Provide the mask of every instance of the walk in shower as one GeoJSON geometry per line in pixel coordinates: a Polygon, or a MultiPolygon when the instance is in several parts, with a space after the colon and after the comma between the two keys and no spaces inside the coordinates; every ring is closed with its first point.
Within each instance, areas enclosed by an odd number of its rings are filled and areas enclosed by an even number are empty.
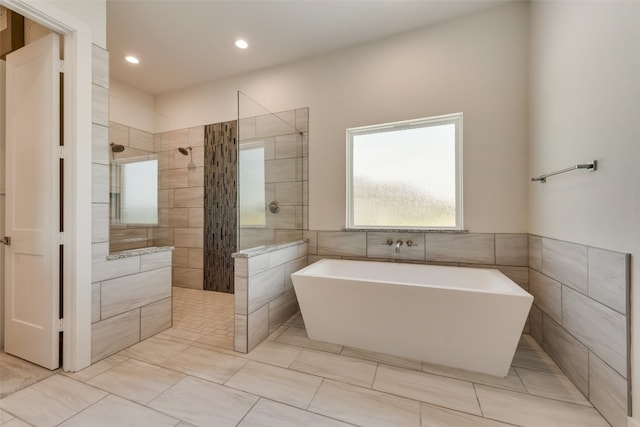
{"type": "Polygon", "coordinates": [[[307,203],[305,195],[308,188],[307,168],[308,108],[273,113],[241,92],[238,92],[238,120],[205,125],[204,264],[204,289],[234,293],[234,268],[231,254],[251,248],[301,240],[307,220],[307,203]]]}
{"type": "Polygon", "coordinates": [[[302,239],[308,216],[308,133],[308,108],[272,113],[241,92],[238,92],[238,210],[239,250],[294,241],[302,239]]]}

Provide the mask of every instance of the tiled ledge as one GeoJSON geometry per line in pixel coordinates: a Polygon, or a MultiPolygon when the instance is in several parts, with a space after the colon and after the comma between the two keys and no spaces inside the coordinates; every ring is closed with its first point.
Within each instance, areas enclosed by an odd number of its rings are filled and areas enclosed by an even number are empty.
{"type": "Polygon", "coordinates": [[[233,258],[249,258],[275,251],[285,248],[293,246],[297,246],[304,243],[308,243],[310,241],[307,239],[304,239],[280,244],[269,245],[267,246],[261,246],[249,249],[234,253],[232,255],[233,258]]]}
{"type": "Polygon", "coordinates": [[[350,232],[383,232],[404,233],[402,232],[411,233],[449,233],[456,234],[460,233],[462,234],[470,232],[466,229],[459,230],[449,229],[418,229],[400,228],[396,229],[390,228],[348,228],[344,227],[341,231],[350,232]]]}
{"type": "Polygon", "coordinates": [[[234,347],[236,351],[246,353],[255,347],[293,315],[299,308],[291,279],[291,274],[307,265],[308,242],[303,240],[299,241],[257,248],[234,254],[234,268],[235,304],[234,308],[235,330],[234,347]]]}
{"type": "Polygon", "coordinates": [[[171,251],[175,248],[172,246],[157,246],[151,247],[129,250],[113,253],[106,257],[107,260],[113,260],[132,257],[150,254],[169,251],[171,251]]]}

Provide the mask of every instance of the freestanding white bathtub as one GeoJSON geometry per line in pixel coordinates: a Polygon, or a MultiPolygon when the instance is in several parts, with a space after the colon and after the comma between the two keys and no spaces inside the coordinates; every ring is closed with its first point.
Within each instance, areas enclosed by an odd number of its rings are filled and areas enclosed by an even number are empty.
{"type": "Polygon", "coordinates": [[[507,375],[524,325],[532,303],[533,297],[499,271],[491,269],[436,266],[384,262],[335,260],[324,259],[292,274],[294,287],[309,337],[313,339],[411,359],[503,377],[507,375]]]}

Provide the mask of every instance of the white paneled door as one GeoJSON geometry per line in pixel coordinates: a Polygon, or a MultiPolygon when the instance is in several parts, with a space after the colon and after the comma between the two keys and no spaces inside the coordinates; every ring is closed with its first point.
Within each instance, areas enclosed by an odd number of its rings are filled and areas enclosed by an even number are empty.
{"type": "Polygon", "coordinates": [[[8,55],[6,65],[6,202],[5,233],[12,240],[5,247],[5,351],[49,369],[59,368],[60,268],[60,162],[59,158],[60,124],[60,58],[59,36],[51,34],[8,55]]]}

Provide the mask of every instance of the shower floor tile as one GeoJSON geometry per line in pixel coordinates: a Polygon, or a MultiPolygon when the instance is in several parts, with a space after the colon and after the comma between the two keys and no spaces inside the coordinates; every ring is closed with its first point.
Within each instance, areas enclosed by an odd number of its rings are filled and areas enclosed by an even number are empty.
{"type": "Polygon", "coordinates": [[[172,317],[173,325],[170,333],[177,337],[192,341],[196,341],[232,350],[234,334],[234,294],[177,287],[173,287],[173,312],[172,317]]]}

